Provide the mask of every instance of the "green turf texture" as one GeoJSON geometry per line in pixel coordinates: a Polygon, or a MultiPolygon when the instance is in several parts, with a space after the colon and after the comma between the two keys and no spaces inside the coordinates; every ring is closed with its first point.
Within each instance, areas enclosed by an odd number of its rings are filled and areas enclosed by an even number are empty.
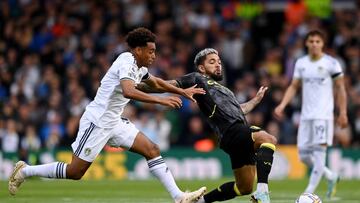
{"type": "MultiPolygon", "coordinates": [[[[7,182],[0,180],[0,203],[65,203],[69,202],[84,203],[162,203],[173,202],[168,194],[156,180],[142,181],[133,181],[129,180],[117,181],[82,181],[60,180],[46,180],[32,179],[25,182],[16,196],[10,196],[7,189],[7,182]]],[[[272,203],[293,203],[297,197],[306,186],[307,180],[285,180],[281,181],[270,181],[270,185],[272,203]]],[[[360,180],[344,181],[339,182],[337,195],[340,200],[330,201],[325,199],[326,187],[326,183],[322,181],[316,193],[326,202],[356,203],[360,202],[360,180]]],[[[183,189],[188,189],[193,190],[203,186],[207,186],[209,191],[216,187],[220,184],[231,179],[222,179],[220,180],[211,180],[177,181],[179,186],[183,189]]],[[[244,196],[226,202],[235,203],[249,203],[249,196],[244,196]]]]}

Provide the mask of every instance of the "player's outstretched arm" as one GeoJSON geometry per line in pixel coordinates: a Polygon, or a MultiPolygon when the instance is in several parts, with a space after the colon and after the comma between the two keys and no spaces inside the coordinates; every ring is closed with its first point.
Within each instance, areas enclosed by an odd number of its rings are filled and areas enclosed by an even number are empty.
{"type": "Polygon", "coordinates": [[[268,88],[268,87],[261,86],[258,91],[255,97],[253,98],[249,101],[245,103],[240,104],[240,106],[244,114],[246,114],[252,110],[262,99],[265,93],[268,88]]]}
{"type": "Polygon", "coordinates": [[[172,108],[179,108],[182,106],[182,102],[180,98],[172,96],[166,97],[160,97],[149,94],[141,91],[135,88],[135,83],[133,80],[129,80],[123,79],[125,80],[121,80],[120,85],[121,86],[124,97],[135,100],[143,102],[151,103],[155,103],[171,107],[172,108]]]}
{"type": "Polygon", "coordinates": [[[175,80],[165,81],[160,78],[154,76],[150,76],[150,78],[137,85],[136,88],[142,91],[150,93],[162,93],[166,92],[178,94],[183,96],[194,102],[195,102],[194,98],[193,97],[194,94],[205,94],[205,91],[201,88],[196,88],[196,85],[193,86],[185,89],[179,88],[177,83],[175,80]]]}
{"type": "MultiPolygon", "coordinates": [[[[153,86],[152,87],[150,82],[150,85],[145,82],[140,82],[140,83],[136,85],[136,89],[137,89],[146,93],[165,93],[165,91],[164,90],[156,89],[157,88],[153,86]]],[[[168,84],[172,85],[176,87],[179,87],[178,82],[177,84],[176,80],[169,80],[165,82],[170,83],[168,84]]]]}

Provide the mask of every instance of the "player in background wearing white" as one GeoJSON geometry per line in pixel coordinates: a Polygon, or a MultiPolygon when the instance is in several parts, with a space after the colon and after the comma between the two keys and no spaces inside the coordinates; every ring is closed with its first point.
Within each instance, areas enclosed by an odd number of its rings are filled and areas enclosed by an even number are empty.
{"type": "Polygon", "coordinates": [[[152,174],[162,183],[176,203],[187,203],[196,202],[206,191],[205,186],[194,192],[184,192],[180,190],[176,184],[172,174],[161,156],[160,151],[157,145],[153,143],[127,119],[120,117],[127,103],[132,99],[144,102],[159,104],[173,108],[179,108],[182,104],[180,98],[175,96],[159,97],[145,93],[136,89],[136,85],[142,81],[154,88],[164,92],[168,92],[181,95],[193,101],[193,94],[205,94],[204,89],[192,87],[186,89],[178,88],[157,77],[150,75],[147,68],[152,64],[155,59],[155,36],[152,32],[145,28],[138,28],[128,33],[126,40],[130,48],[130,52],[125,52],[119,55],[107,72],[103,79],[94,99],[87,107],[80,121],[79,131],[76,139],[72,145],[73,153],[71,164],[56,162],[48,164],[34,166],[30,166],[21,160],[16,164],[13,172],[9,180],[9,190],[10,194],[15,195],[20,185],[27,177],[36,176],[60,179],[70,179],[79,180],[85,173],[105,145],[108,144],[115,147],[123,147],[128,149],[145,157],[148,163],[149,168],[152,174]]]}
{"type": "Polygon", "coordinates": [[[348,123],[347,112],[347,102],[342,69],[338,61],[332,57],[323,52],[325,37],[320,31],[315,30],[309,32],[305,39],[305,44],[308,50],[308,54],[298,59],[295,65],[293,79],[290,85],[287,89],[283,98],[279,105],[275,108],[274,112],[275,116],[282,118],[285,107],[292,99],[301,85],[302,89],[302,96],[301,119],[298,131],[297,142],[300,158],[307,166],[312,168],[309,182],[305,192],[313,193],[316,189],[323,175],[328,181],[327,199],[333,197],[336,191],[336,185],[339,179],[338,175],[326,167],[326,153],[327,147],[332,145],[333,141],[334,121],[334,100],[333,85],[336,92],[336,101],[338,108],[337,124],[342,128],[346,127],[348,123]]]}

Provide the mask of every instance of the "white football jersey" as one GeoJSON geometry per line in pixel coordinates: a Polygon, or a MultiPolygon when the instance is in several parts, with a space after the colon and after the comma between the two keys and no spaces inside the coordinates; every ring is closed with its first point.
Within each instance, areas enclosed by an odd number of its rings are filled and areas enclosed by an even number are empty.
{"type": "Polygon", "coordinates": [[[302,90],[302,101],[301,118],[302,120],[317,119],[334,119],[334,104],[333,83],[333,79],[334,79],[343,75],[341,67],[338,61],[334,58],[328,55],[324,54],[325,55],[318,60],[312,61],[308,55],[302,57],[297,60],[295,66],[293,78],[301,80],[302,90]]]}
{"type": "Polygon", "coordinates": [[[149,78],[150,76],[146,67],[138,67],[135,59],[133,55],[129,52],[124,52],[118,56],[118,57],[113,63],[101,81],[100,87],[98,89],[96,95],[94,99],[86,108],[84,115],[85,116],[98,127],[107,128],[115,126],[120,120],[125,106],[131,100],[124,97],[122,90],[120,86],[120,80],[127,79],[133,80],[137,84],[144,80],[149,78]]]}

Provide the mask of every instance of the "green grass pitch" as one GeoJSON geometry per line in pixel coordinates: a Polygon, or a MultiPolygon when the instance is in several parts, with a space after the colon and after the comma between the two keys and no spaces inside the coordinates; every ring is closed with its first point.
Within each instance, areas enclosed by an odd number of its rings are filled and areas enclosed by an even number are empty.
{"type": "MultiPolygon", "coordinates": [[[[25,182],[16,196],[9,196],[7,189],[7,182],[0,180],[0,203],[73,203],[136,203],[167,203],[173,201],[157,180],[141,181],[132,181],[128,180],[120,181],[95,181],[45,180],[32,179],[25,182]]],[[[270,185],[272,203],[293,203],[297,197],[306,186],[307,180],[284,180],[280,181],[270,181],[270,185]]],[[[360,181],[344,181],[339,182],[337,195],[339,199],[337,200],[328,201],[323,198],[323,202],[356,203],[360,202],[360,181]]],[[[220,184],[231,179],[223,179],[219,180],[211,180],[177,181],[179,186],[183,189],[188,189],[193,190],[202,186],[207,186],[209,191],[220,184]]],[[[316,193],[321,197],[324,197],[326,192],[326,183],[322,182],[316,193]]],[[[235,203],[249,203],[249,196],[245,196],[226,202],[235,203]]]]}

